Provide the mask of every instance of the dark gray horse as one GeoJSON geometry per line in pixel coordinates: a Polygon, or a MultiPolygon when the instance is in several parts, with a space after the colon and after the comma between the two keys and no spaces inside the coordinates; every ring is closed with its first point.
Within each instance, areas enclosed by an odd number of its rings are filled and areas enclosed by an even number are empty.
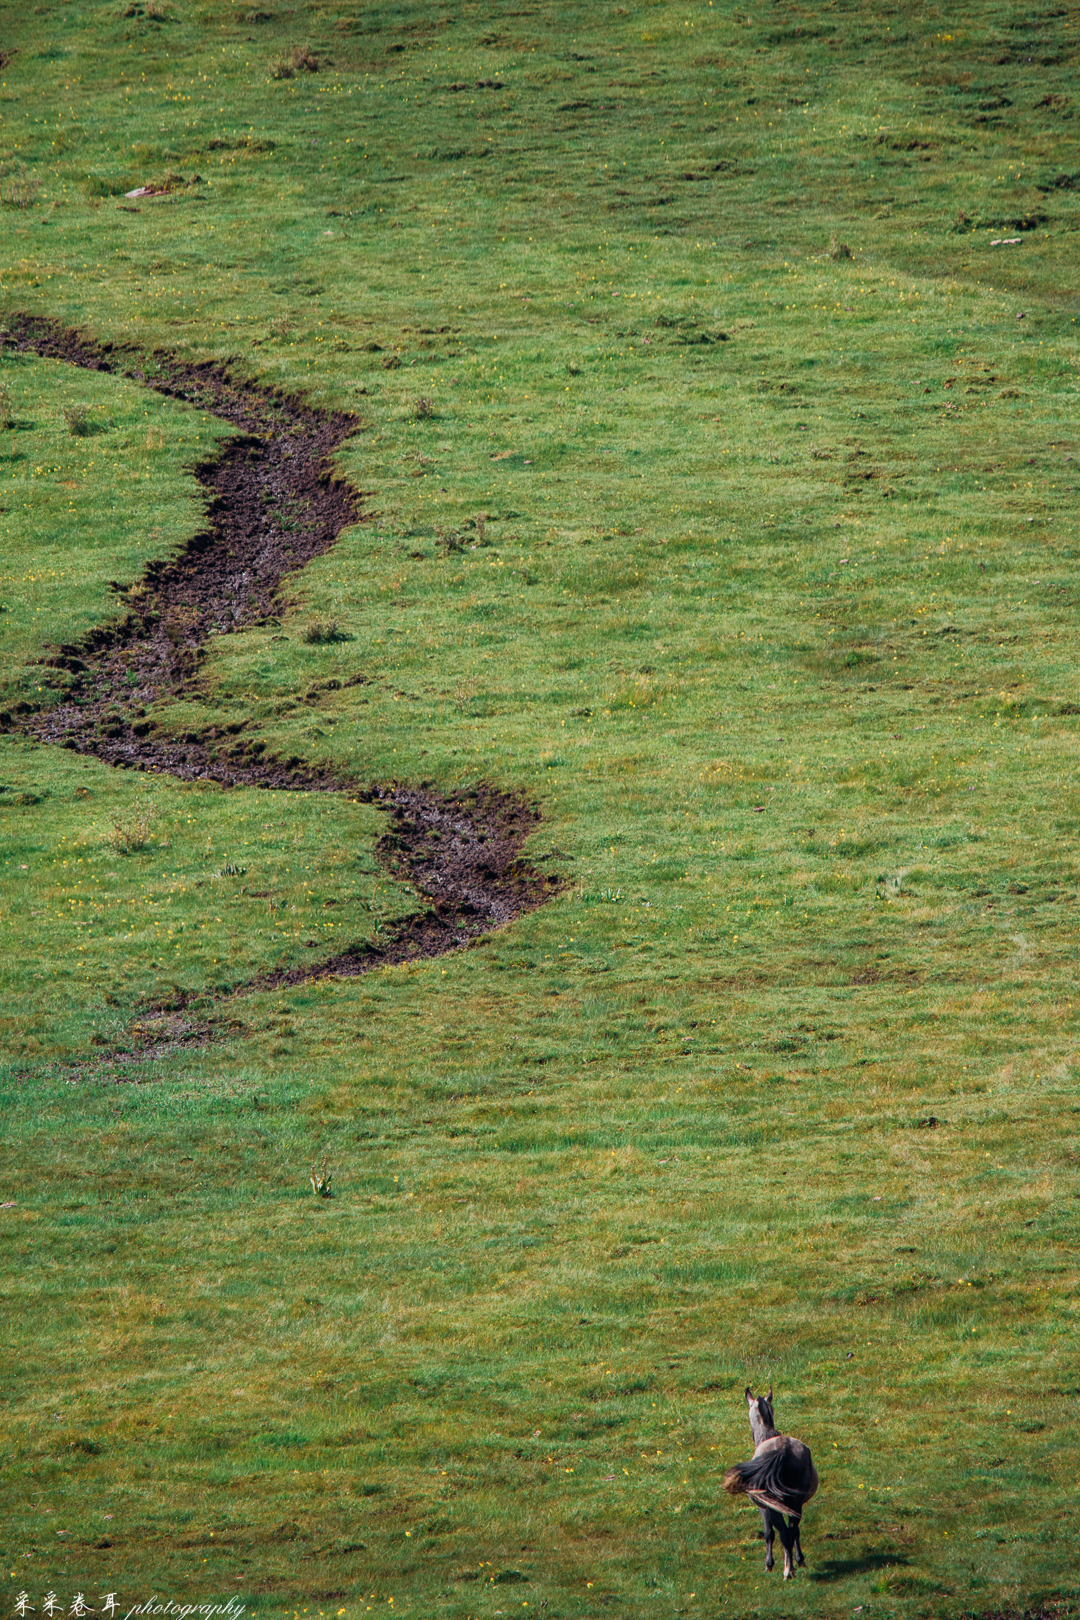
{"type": "Polygon", "coordinates": [[[800,1524],[803,1508],[817,1491],[818,1479],[809,1448],[800,1440],[777,1432],[773,1421],[772,1388],[766,1397],[754,1397],[748,1386],[745,1393],[749,1408],[749,1421],[755,1445],[753,1458],[727,1469],[723,1481],[724,1489],[733,1495],[747,1495],[761,1511],[764,1523],[767,1573],[774,1567],[773,1548],[774,1531],[779,1533],[784,1555],[784,1579],[793,1578],[795,1562],[801,1566],[805,1563],[800,1542],[800,1524]]]}

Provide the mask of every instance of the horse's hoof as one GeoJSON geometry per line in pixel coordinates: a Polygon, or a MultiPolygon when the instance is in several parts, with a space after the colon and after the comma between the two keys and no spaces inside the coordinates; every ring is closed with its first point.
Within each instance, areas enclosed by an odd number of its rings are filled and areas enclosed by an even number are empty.
{"type": "Polygon", "coordinates": [[[793,1579],[794,1574],[794,1570],[785,1570],[783,1579],[786,1580],[793,1579]]]}

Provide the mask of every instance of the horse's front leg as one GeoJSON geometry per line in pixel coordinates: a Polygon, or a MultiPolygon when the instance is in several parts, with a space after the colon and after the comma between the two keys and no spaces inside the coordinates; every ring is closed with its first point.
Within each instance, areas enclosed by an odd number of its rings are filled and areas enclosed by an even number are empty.
{"type": "Polygon", "coordinates": [[[800,1537],[801,1519],[796,1519],[792,1520],[794,1531],[794,1545],[795,1561],[800,1567],[805,1564],[805,1560],[802,1550],[800,1537]]]}
{"type": "Polygon", "coordinates": [[[773,1546],[776,1523],[775,1516],[771,1509],[761,1508],[763,1521],[766,1556],[765,1565],[766,1572],[771,1572],[774,1566],[773,1546]]]}

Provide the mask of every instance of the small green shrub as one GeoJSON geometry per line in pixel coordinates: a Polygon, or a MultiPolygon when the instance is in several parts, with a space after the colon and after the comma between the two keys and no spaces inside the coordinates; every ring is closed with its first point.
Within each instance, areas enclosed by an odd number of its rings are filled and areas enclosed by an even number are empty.
{"type": "Polygon", "coordinates": [[[472,677],[463,677],[454,685],[454,697],[457,707],[463,711],[468,709],[478,689],[478,682],[472,677]]]}
{"type": "Polygon", "coordinates": [[[145,806],[124,814],[119,812],[111,817],[109,825],[102,834],[102,843],[116,854],[127,855],[140,851],[152,841],[154,820],[152,812],[145,806]]]}
{"type": "Polygon", "coordinates": [[[270,68],[270,77],[276,80],[287,80],[293,78],[299,72],[317,72],[319,68],[318,59],[307,46],[298,46],[274,59],[270,68]]]}
{"type": "Polygon", "coordinates": [[[90,407],[81,403],[77,403],[64,407],[63,414],[69,433],[75,437],[86,437],[93,433],[94,426],[90,407]]]}
{"type": "Polygon", "coordinates": [[[81,183],[81,190],[84,197],[93,203],[114,196],[122,196],[138,182],[130,175],[108,177],[93,173],[87,173],[81,183]]]}
{"type": "Polygon", "coordinates": [[[329,618],[325,620],[314,619],[310,620],[303,629],[302,638],[304,642],[315,645],[331,643],[343,638],[341,629],[337,619],[329,618]]]}
{"type": "Polygon", "coordinates": [[[41,180],[33,173],[21,166],[0,165],[0,205],[28,209],[36,202],[40,190],[41,180]]]}

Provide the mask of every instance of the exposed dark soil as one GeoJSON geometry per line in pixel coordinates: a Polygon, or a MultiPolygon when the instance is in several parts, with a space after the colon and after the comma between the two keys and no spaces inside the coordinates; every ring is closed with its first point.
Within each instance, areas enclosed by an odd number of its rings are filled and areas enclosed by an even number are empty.
{"type": "MultiPolygon", "coordinates": [[[[208,525],[173,558],[149,563],[142,578],[123,591],[130,607],[122,619],[45,655],[43,661],[70,674],[67,692],[53,707],[0,712],[0,729],[90,754],[114,766],[238,786],[343,793],[386,807],[392,823],[376,850],[387,870],[431,899],[431,907],[396,924],[375,943],[361,942],[320,963],[281,969],[235,989],[267,987],[334,975],[355,975],[385,964],[442,954],[542,903],[559,889],[559,880],[526,864],[520,852],[540,813],[521,798],[486,785],[453,795],[400,784],[361,784],[330,766],[274,757],[244,724],[178,734],[156,727],[151,705],[192,691],[209,637],[263,622],[280,610],[281,583],[334,545],[343,529],[361,519],[357,494],[329,469],[328,457],[358,426],[350,415],[316,410],[295,397],[262,389],[218,364],[191,364],[161,352],[147,357],[36,317],[16,317],[7,324],[14,347],[90,369],[116,372],[210,412],[239,430],[214,460],[195,470],[209,496],[208,525]]],[[[135,1025],[132,1040],[144,1057],[209,1036],[210,1025],[188,1026],[171,1042],[159,1032],[142,1044],[135,1025]]]]}

